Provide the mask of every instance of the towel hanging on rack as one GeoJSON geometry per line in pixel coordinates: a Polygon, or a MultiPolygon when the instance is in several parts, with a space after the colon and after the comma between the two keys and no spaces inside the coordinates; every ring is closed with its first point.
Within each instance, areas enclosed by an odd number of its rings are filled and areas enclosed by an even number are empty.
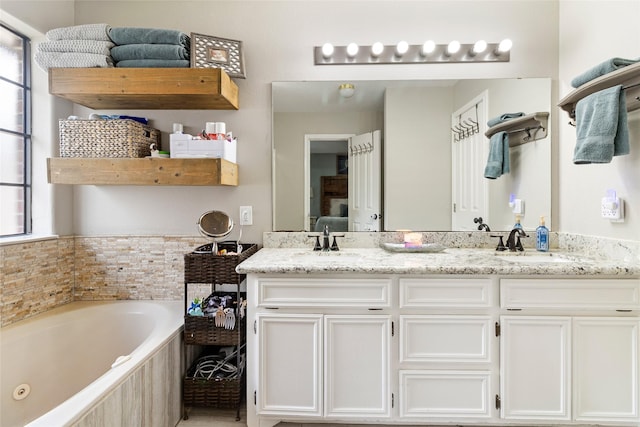
{"type": "Polygon", "coordinates": [[[576,124],[577,140],[573,160],[574,164],[607,163],[611,162],[613,156],[629,154],[629,134],[627,122],[626,97],[621,85],[617,85],[611,88],[600,91],[585,97],[576,104],[576,124]]]}
{"type": "Polygon", "coordinates": [[[492,135],[490,142],[490,146],[488,158],[484,173],[485,178],[492,179],[496,179],[502,175],[510,172],[510,167],[509,138],[507,132],[502,131],[492,135]]]}

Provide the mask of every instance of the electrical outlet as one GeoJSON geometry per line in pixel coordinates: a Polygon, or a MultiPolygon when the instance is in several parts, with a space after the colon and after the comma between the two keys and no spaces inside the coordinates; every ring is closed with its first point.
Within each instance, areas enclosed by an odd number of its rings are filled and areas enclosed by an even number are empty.
{"type": "Polygon", "coordinates": [[[253,221],[252,208],[252,206],[240,206],[240,225],[252,225],[253,221]]]}

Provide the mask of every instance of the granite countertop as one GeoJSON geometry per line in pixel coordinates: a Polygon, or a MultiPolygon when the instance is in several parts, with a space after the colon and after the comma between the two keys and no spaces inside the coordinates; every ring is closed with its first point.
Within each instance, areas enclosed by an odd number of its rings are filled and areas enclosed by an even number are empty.
{"type": "Polygon", "coordinates": [[[491,249],[464,248],[447,249],[437,253],[402,253],[390,252],[381,248],[348,248],[335,252],[314,252],[310,248],[264,248],[237,266],[236,271],[242,274],[252,273],[265,274],[291,273],[310,274],[343,272],[369,274],[436,274],[511,275],[552,275],[591,276],[595,275],[628,277],[640,275],[640,265],[636,262],[621,261],[613,259],[603,259],[582,255],[574,252],[552,251],[547,253],[528,250],[523,253],[497,252],[491,249]]]}

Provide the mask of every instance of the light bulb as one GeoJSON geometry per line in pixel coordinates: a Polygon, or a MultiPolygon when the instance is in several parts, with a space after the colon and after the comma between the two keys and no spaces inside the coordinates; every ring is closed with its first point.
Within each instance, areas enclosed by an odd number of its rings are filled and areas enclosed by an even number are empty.
{"type": "Polygon", "coordinates": [[[358,53],[359,47],[356,43],[351,43],[347,45],[347,54],[349,57],[353,57],[358,53]]]}
{"type": "Polygon", "coordinates": [[[511,50],[512,46],[512,41],[509,39],[504,39],[499,43],[498,50],[497,49],[498,54],[505,53],[511,50]]]}
{"type": "Polygon", "coordinates": [[[431,40],[429,40],[424,43],[422,47],[421,53],[424,57],[434,52],[436,47],[435,42],[431,40]]]}
{"type": "Polygon", "coordinates": [[[484,40],[480,40],[475,43],[473,47],[472,52],[473,55],[481,53],[485,51],[487,47],[487,42],[484,40]]]}
{"type": "Polygon", "coordinates": [[[408,51],[409,47],[408,42],[401,40],[396,46],[396,53],[398,56],[402,56],[403,55],[408,51]]]}
{"type": "Polygon", "coordinates": [[[371,54],[373,57],[377,57],[383,52],[384,48],[383,44],[380,42],[376,42],[372,45],[371,50],[371,54]]]}
{"type": "Polygon", "coordinates": [[[460,49],[461,46],[459,42],[455,40],[449,43],[447,47],[447,54],[450,55],[457,53],[460,49]]]}
{"type": "Polygon", "coordinates": [[[345,98],[349,98],[353,96],[355,92],[355,87],[353,84],[349,83],[344,83],[339,86],[339,92],[341,96],[345,98]]]}
{"type": "Polygon", "coordinates": [[[324,43],[322,47],[322,54],[325,59],[326,59],[332,56],[334,51],[334,48],[332,44],[330,43],[324,43]]]}

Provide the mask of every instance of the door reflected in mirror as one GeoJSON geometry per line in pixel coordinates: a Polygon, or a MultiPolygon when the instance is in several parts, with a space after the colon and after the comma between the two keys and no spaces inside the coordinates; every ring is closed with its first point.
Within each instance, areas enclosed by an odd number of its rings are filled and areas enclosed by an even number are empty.
{"type": "MultiPolygon", "coordinates": [[[[522,79],[485,79],[422,81],[370,81],[352,82],[357,89],[353,98],[341,98],[338,93],[339,82],[273,82],[273,188],[274,194],[273,231],[314,230],[314,220],[323,216],[340,218],[340,214],[345,213],[340,200],[334,201],[334,209],[324,216],[320,208],[320,195],[306,174],[305,142],[308,135],[358,135],[381,129],[381,159],[376,170],[383,177],[378,183],[383,206],[376,216],[383,218],[377,230],[393,231],[399,229],[438,231],[477,230],[478,224],[473,222],[472,217],[482,216],[492,230],[508,230],[514,225],[513,198],[523,200],[525,208],[522,220],[525,229],[535,229],[541,215],[551,219],[551,131],[546,138],[509,149],[511,172],[496,179],[485,179],[482,170],[488,156],[489,140],[485,135],[487,120],[508,112],[525,112],[551,111],[551,81],[547,78],[522,79]],[[454,173],[456,137],[451,129],[456,119],[465,115],[465,106],[484,96],[482,122],[470,155],[478,164],[472,167],[463,162],[458,164],[454,173]],[[454,214],[464,207],[456,198],[453,184],[463,176],[473,176],[476,186],[468,186],[474,196],[484,202],[479,211],[455,223],[454,214]]],[[[335,152],[333,162],[334,174],[324,176],[339,176],[340,160],[344,161],[344,155],[335,152]]],[[[351,180],[353,157],[347,156],[347,181],[351,180]]],[[[349,230],[370,230],[352,225],[349,230]]],[[[350,193],[345,204],[350,205],[350,193]]]]}

